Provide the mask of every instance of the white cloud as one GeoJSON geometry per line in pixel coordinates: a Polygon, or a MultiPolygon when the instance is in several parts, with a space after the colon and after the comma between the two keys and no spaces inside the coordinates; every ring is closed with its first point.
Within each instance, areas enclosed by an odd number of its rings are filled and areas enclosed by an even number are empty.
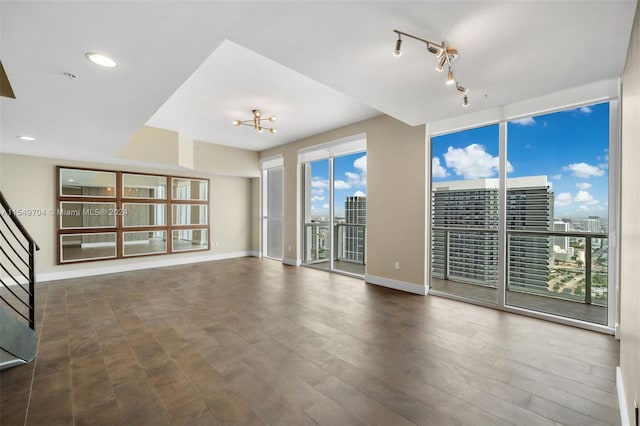
{"type": "Polygon", "coordinates": [[[433,157],[432,162],[432,176],[435,178],[443,178],[449,176],[449,174],[443,166],[441,165],[440,160],[438,157],[433,157]]]}
{"type": "Polygon", "coordinates": [[[362,186],[366,186],[367,182],[367,155],[358,158],[354,161],[353,166],[358,170],[359,178],[356,185],[362,186]]]}
{"type": "Polygon", "coordinates": [[[551,176],[551,179],[558,180],[562,179],[562,174],[558,174],[551,176]]]}
{"type": "Polygon", "coordinates": [[[593,195],[591,194],[587,191],[582,190],[578,192],[574,198],[574,202],[590,205],[594,205],[599,203],[598,200],[594,199],[593,195]]]}
{"type": "Polygon", "coordinates": [[[366,197],[366,194],[363,192],[359,190],[355,192],[353,196],[362,197],[366,197]]]}
{"type": "MultiPolygon", "coordinates": [[[[453,169],[457,175],[462,176],[466,179],[485,178],[494,176],[498,172],[499,166],[499,158],[493,156],[485,151],[485,147],[475,143],[463,148],[454,148],[450,146],[444,155],[446,166],[453,169]]],[[[513,172],[513,166],[507,161],[507,172],[513,172]]]]}
{"type": "Polygon", "coordinates": [[[355,186],[359,185],[361,181],[361,177],[360,174],[351,172],[345,172],[346,178],[347,176],[347,181],[349,185],[355,185],[355,186]]]}
{"type": "Polygon", "coordinates": [[[334,184],[335,189],[348,189],[352,187],[366,187],[367,181],[367,156],[365,155],[358,158],[353,162],[353,167],[355,168],[355,172],[349,171],[345,172],[346,181],[344,180],[340,181],[336,181],[334,184]]]}
{"type": "Polygon", "coordinates": [[[520,119],[511,121],[511,123],[518,125],[527,126],[532,126],[536,124],[536,122],[534,118],[532,117],[528,117],[520,119]]]}
{"type": "Polygon", "coordinates": [[[584,182],[580,182],[582,183],[577,183],[576,186],[577,187],[581,190],[586,190],[590,188],[591,188],[592,185],[590,183],[584,182]]]}
{"type": "Polygon", "coordinates": [[[322,208],[324,209],[328,209],[330,207],[328,203],[324,203],[326,204],[323,204],[322,208]]]}
{"type": "Polygon", "coordinates": [[[343,190],[352,188],[350,187],[352,186],[343,180],[336,180],[334,183],[334,189],[339,190],[343,190]]]}
{"type": "Polygon", "coordinates": [[[568,192],[563,192],[565,193],[559,193],[555,198],[555,203],[554,201],[555,206],[560,207],[564,207],[570,205],[573,201],[572,195],[568,192]]]}
{"type": "Polygon", "coordinates": [[[316,195],[317,196],[312,196],[311,200],[314,202],[317,201],[321,201],[325,200],[325,198],[324,196],[316,195]]]}
{"type": "Polygon", "coordinates": [[[360,157],[354,161],[353,165],[355,168],[360,170],[366,173],[367,167],[367,155],[363,155],[365,156],[360,157]]]}
{"type": "Polygon", "coordinates": [[[593,212],[602,211],[604,210],[603,206],[599,205],[596,201],[596,204],[581,204],[578,208],[579,211],[588,212],[593,212]]]}
{"type": "Polygon", "coordinates": [[[592,109],[591,108],[587,106],[584,106],[578,109],[582,113],[587,115],[591,113],[592,111],[592,109]]]}
{"type": "Polygon", "coordinates": [[[567,166],[563,167],[563,170],[569,171],[573,172],[573,175],[580,178],[588,178],[594,176],[604,176],[604,170],[597,166],[590,165],[581,161],[580,163],[574,163],[567,166]]]}
{"type": "Polygon", "coordinates": [[[329,187],[329,182],[319,177],[314,177],[311,183],[311,187],[314,189],[323,191],[329,187]]]}

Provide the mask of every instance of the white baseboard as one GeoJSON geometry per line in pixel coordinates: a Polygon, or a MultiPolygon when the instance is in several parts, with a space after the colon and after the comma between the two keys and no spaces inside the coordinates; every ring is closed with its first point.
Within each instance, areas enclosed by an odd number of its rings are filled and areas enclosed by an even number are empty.
{"type": "Polygon", "coordinates": [[[625,393],[623,380],[621,370],[619,366],[616,369],[616,382],[617,394],[618,398],[621,421],[621,426],[631,426],[629,419],[629,412],[626,403],[625,393]]]}
{"type": "Polygon", "coordinates": [[[263,257],[262,254],[262,252],[258,251],[251,251],[249,252],[251,257],[256,257],[260,258],[263,257]]]}
{"type": "Polygon", "coordinates": [[[371,275],[365,275],[365,281],[369,283],[403,291],[421,295],[426,295],[428,288],[425,286],[412,283],[395,280],[371,275]]]}
{"type": "Polygon", "coordinates": [[[147,260],[141,262],[112,264],[111,265],[94,268],[78,269],[44,273],[40,273],[36,275],[36,282],[42,282],[106,274],[161,267],[195,263],[252,256],[254,252],[248,251],[237,252],[186,257],[180,257],[170,256],[161,259],[147,260]]]}
{"type": "Polygon", "coordinates": [[[283,261],[283,264],[291,266],[299,266],[302,264],[301,260],[297,259],[283,258],[282,263],[283,261]]]}

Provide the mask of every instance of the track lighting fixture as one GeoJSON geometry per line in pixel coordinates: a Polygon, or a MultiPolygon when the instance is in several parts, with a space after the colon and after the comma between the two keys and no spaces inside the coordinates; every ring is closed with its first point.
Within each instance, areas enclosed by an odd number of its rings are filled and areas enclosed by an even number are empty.
{"type": "Polygon", "coordinates": [[[402,36],[408,37],[426,44],[428,52],[435,55],[438,60],[436,70],[440,72],[444,70],[445,65],[448,66],[446,85],[455,85],[456,89],[463,93],[463,107],[469,106],[468,95],[468,89],[459,84],[455,77],[454,78],[452,63],[458,56],[458,52],[457,50],[446,45],[444,41],[441,43],[437,43],[397,30],[392,30],[398,35],[398,39],[396,40],[395,49],[393,53],[396,57],[401,56],[401,50],[402,36]]]}
{"type": "Polygon", "coordinates": [[[253,118],[248,120],[237,120],[233,121],[233,126],[238,126],[242,125],[254,127],[257,132],[261,134],[264,130],[268,130],[271,133],[275,133],[278,131],[272,127],[268,128],[263,126],[263,121],[274,122],[277,118],[274,116],[270,116],[267,118],[262,118],[260,110],[255,109],[252,110],[253,118]]]}

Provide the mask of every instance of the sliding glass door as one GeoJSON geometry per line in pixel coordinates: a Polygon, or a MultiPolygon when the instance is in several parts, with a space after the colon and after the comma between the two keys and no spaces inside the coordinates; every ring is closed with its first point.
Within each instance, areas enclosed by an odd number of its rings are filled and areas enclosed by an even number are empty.
{"type": "Polygon", "coordinates": [[[508,146],[508,161],[514,166],[507,182],[507,217],[506,226],[507,280],[506,305],[534,310],[600,324],[607,324],[608,312],[608,200],[609,102],[512,121],[507,124],[508,146]]]}
{"type": "Polygon", "coordinates": [[[445,135],[432,139],[432,190],[431,259],[432,271],[431,288],[455,296],[493,304],[497,303],[498,267],[498,233],[499,163],[498,124],[445,135]]]}
{"type": "Polygon", "coordinates": [[[366,227],[366,162],[367,158],[366,153],[362,152],[333,158],[333,201],[334,259],[333,268],[338,271],[360,275],[365,275],[366,254],[365,249],[366,227]]]}
{"type": "Polygon", "coordinates": [[[277,166],[263,170],[263,199],[262,208],[263,212],[262,219],[262,250],[265,257],[282,260],[283,256],[283,228],[284,224],[283,201],[283,166],[277,166]]]}
{"type": "Polygon", "coordinates": [[[303,199],[303,245],[304,249],[302,263],[308,266],[359,276],[365,276],[366,254],[366,152],[361,151],[337,155],[338,150],[325,158],[303,162],[302,166],[304,190],[303,199]]]}
{"type": "Polygon", "coordinates": [[[431,291],[449,296],[559,316],[607,326],[609,299],[608,260],[609,198],[608,159],[610,132],[610,106],[608,102],[442,135],[432,138],[431,291]]]}
{"type": "Polygon", "coordinates": [[[323,159],[303,164],[305,190],[304,195],[304,242],[303,265],[313,265],[331,270],[332,251],[331,246],[331,202],[330,159],[323,159]]]}

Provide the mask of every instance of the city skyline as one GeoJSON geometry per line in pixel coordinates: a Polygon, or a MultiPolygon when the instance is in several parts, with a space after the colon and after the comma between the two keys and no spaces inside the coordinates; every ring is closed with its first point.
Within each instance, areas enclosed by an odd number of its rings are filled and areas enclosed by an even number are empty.
{"type": "MultiPolygon", "coordinates": [[[[338,217],[345,217],[345,202],[347,197],[356,196],[366,196],[367,172],[367,156],[366,152],[360,152],[334,158],[334,198],[335,210],[334,215],[338,217]]],[[[311,216],[329,216],[329,202],[330,196],[329,192],[330,188],[329,179],[329,160],[319,160],[311,163],[311,216]]]]}
{"type": "MultiPolygon", "coordinates": [[[[608,217],[608,157],[609,135],[609,103],[602,103],[594,105],[512,121],[507,124],[507,178],[541,175],[546,175],[554,194],[554,209],[556,217],[565,216],[586,217],[590,215],[608,217]]],[[[432,144],[432,172],[433,182],[498,177],[499,160],[498,155],[498,124],[435,137],[432,144]]]]}

